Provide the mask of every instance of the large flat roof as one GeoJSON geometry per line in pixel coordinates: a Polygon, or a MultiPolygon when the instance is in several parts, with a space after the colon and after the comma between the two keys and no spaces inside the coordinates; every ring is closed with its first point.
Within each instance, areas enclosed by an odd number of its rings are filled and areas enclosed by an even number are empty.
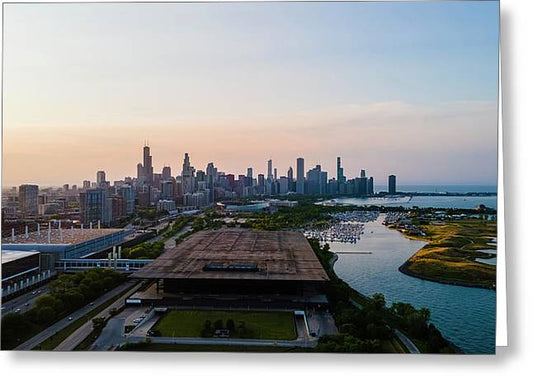
{"type": "Polygon", "coordinates": [[[68,245],[77,244],[115,233],[122,231],[124,229],[100,228],[102,229],[94,228],[93,229],[87,228],[82,229],[80,228],[64,228],[60,231],[59,229],[51,229],[50,244],[48,241],[48,228],[41,228],[40,235],[37,231],[29,232],[27,238],[24,233],[15,235],[13,241],[11,236],[2,237],[2,244],[30,244],[37,245],[41,244],[60,245],[68,245]]]}
{"type": "Polygon", "coordinates": [[[224,229],[215,231],[203,231],[193,234],[176,247],[164,253],[153,262],[131,275],[136,278],[181,279],[224,279],[259,280],[325,281],[329,279],[321,264],[303,234],[299,232],[275,231],[256,231],[233,229],[224,229]]]}
{"type": "Polygon", "coordinates": [[[2,264],[32,256],[39,254],[39,252],[37,251],[26,251],[6,250],[1,250],[1,260],[2,264]]]}

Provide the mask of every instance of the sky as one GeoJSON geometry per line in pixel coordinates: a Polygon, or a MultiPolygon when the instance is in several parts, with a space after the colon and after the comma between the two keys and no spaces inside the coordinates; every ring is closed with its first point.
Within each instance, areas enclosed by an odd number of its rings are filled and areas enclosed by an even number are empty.
{"type": "Polygon", "coordinates": [[[281,177],[299,156],[305,159],[305,171],[319,164],[334,177],[336,157],[341,156],[346,177],[353,178],[363,168],[379,184],[385,184],[388,174],[396,174],[399,184],[465,184],[488,185],[497,184],[497,135],[499,2],[488,1],[459,2],[335,3],[67,4],[4,4],[3,122],[2,187],[28,183],[43,185],[81,184],[82,180],[95,180],[97,170],[105,170],[109,181],[135,175],[145,141],[149,141],[155,172],[170,164],[173,176],[180,173],[184,152],[188,152],[195,168],[204,170],[208,162],[214,162],[220,171],[243,175],[252,166],[255,174],[266,172],[266,161],[271,158],[281,177]]]}

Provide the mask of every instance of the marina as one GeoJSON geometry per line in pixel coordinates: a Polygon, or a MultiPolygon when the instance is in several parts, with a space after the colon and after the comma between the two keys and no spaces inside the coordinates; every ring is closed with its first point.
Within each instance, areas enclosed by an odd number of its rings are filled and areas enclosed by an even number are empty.
{"type": "Polygon", "coordinates": [[[375,211],[348,211],[350,212],[335,213],[331,214],[334,220],[332,223],[327,224],[324,228],[318,229],[309,229],[303,231],[306,238],[315,238],[322,242],[338,242],[356,244],[364,233],[364,223],[367,222],[375,221],[379,215],[379,212],[375,211]]]}

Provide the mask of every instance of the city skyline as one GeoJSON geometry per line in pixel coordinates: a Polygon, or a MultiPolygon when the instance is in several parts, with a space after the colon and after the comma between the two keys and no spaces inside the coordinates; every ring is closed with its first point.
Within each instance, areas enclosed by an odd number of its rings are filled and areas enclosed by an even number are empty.
{"type": "MultiPolygon", "coordinates": [[[[333,161],[319,162],[311,162],[304,156],[295,157],[286,165],[281,165],[271,158],[265,159],[263,164],[258,166],[246,164],[244,160],[242,166],[235,171],[223,168],[216,160],[209,160],[204,163],[198,161],[191,152],[183,152],[174,163],[157,163],[151,166],[152,174],[160,174],[170,168],[172,177],[181,176],[184,155],[195,160],[190,164],[195,166],[195,171],[200,170],[204,172],[209,164],[214,164],[220,172],[237,176],[241,175],[249,176],[249,171],[253,171],[252,175],[255,179],[260,175],[264,175],[265,180],[268,176],[268,164],[272,163],[272,171],[278,171],[277,177],[287,177],[289,169],[294,170],[294,181],[297,182],[297,172],[298,158],[305,161],[303,172],[303,177],[316,166],[321,166],[323,171],[327,172],[330,178],[338,179],[338,167],[339,159],[342,160],[341,174],[344,179],[356,177],[361,171],[370,170],[374,171],[374,167],[363,165],[352,168],[346,167],[345,158],[341,156],[334,156],[333,161]]],[[[26,185],[37,185],[41,187],[53,187],[60,188],[65,185],[76,185],[82,190],[85,182],[99,183],[99,175],[103,173],[103,179],[109,182],[120,181],[128,177],[136,178],[139,174],[139,168],[143,165],[144,157],[144,149],[149,148],[150,156],[150,163],[152,163],[153,149],[145,142],[139,157],[133,161],[134,167],[130,168],[131,173],[112,175],[107,171],[114,171],[112,161],[109,167],[103,166],[97,169],[89,166],[92,171],[92,176],[82,176],[69,180],[58,181],[51,183],[25,179],[13,184],[8,184],[3,180],[2,188],[7,189],[15,186],[26,185]]],[[[438,180],[426,182],[407,182],[402,179],[402,185],[442,186],[446,185],[496,186],[497,182],[470,182],[466,183],[456,182],[439,182],[438,180]]],[[[388,179],[391,174],[397,175],[397,168],[384,173],[383,176],[373,173],[377,178],[377,186],[388,186],[388,179]]]]}
{"type": "Polygon", "coordinates": [[[23,4],[5,5],[3,164],[2,187],[28,183],[57,186],[93,177],[96,170],[105,170],[111,181],[136,174],[139,140],[149,138],[155,156],[153,166],[158,172],[166,164],[176,170],[185,151],[195,155],[196,166],[214,161],[222,170],[245,174],[247,166],[264,172],[266,160],[272,159],[281,171],[294,165],[294,156],[301,155],[312,165],[320,164],[334,174],[336,156],[342,156],[346,175],[353,175],[362,168],[372,169],[374,176],[383,181],[393,171],[407,184],[497,184],[498,2],[483,2],[403,3],[311,3],[303,5],[286,3],[240,4],[23,4]]]}

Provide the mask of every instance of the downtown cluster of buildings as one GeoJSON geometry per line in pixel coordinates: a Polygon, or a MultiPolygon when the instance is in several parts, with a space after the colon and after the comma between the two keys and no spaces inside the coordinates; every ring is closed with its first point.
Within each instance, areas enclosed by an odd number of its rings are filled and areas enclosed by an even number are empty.
{"type": "MultiPolygon", "coordinates": [[[[171,212],[178,210],[199,209],[213,205],[217,200],[264,196],[282,195],[293,193],[304,195],[330,195],[369,196],[374,195],[374,178],[366,175],[365,170],[361,170],[359,176],[348,180],[345,176],[340,157],[337,158],[337,167],[336,176],[328,178],[328,174],[319,164],[306,171],[304,158],[296,159],[296,173],[290,166],[285,174],[278,174],[278,170],[273,164],[272,160],[268,160],[266,174],[255,174],[251,167],[247,168],[246,174],[236,175],[220,171],[212,162],[207,164],[205,170],[195,169],[187,153],[184,157],[181,172],[173,176],[170,166],[164,166],[161,172],[154,172],[153,163],[149,145],[144,145],[143,150],[143,161],[137,164],[137,177],[125,177],[122,181],[107,182],[105,171],[97,171],[95,183],[88,180],[83,181],[82,187],[65,185],[61,188],[40,190],[38,186],[25,184],[4,194],[3,215],[8,218],[29,219],[49,216],[58,214],[77,217],[83,225],[99,222],[107,227],[116,221],[133,213],[136,207],[144,208],[153,207],[171,212]]],[[[392,175],[389,178],[389,194],[396,194],[396,177],[392,175]]]]}

